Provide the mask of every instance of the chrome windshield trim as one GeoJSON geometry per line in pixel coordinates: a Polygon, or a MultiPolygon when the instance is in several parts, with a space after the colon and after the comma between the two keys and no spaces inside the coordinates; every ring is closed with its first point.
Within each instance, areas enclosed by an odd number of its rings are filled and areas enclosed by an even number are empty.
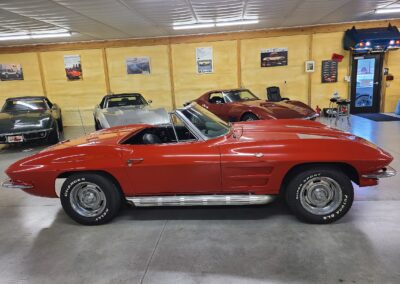
{"type": "Polygon", "coordinates": [[[397,171],[393,168],[389,166],[386,167],[376,172],[362,175],[363,178],[368,178],[375,179],[391,177],[396,175],[397,173],[397,171]]]}
{"type": "MultiPolygon", "coordinates": [[[[174,114],[178,116],[189,130],[190,131],[195,135],[198,140],[202,140],[204,141],[210,139],[202,133],[187,117],[182,114],[181,110],[175,110],[174,114]]],[[[189,107],[185,107],[184,109],[188,108],[189,107]]]]}
{"type": "Polygon", "coordinates": [[[19,135],[35,133],[40,132],[46,131],[50,131],[54,129],[52,128],[48,128],[46,129],[34,130],[22,132],[5,133],[0,133],[0,136],[10,136],[19,135]]]}
{"type": "MultiPolygon", "coordinates": [[[[225,123],[225,125],[229,128],[228,132],[222,135],[214,137],[209,137],[205,135],[181,112],[184,110],[190,109],[195,107],[196,106],[202,107],[195,102],[193,102],[188,105],[182,108],[178,109],[174,112],[185,124],[194,135],[199,139],[204,141],[221,137],[227,135],[232,132],[232,128],[231,124],[222,121],[218,123],[225,123]]],[[[206,112],[210,112],[206,110],[205,108],[206,112]]]]}

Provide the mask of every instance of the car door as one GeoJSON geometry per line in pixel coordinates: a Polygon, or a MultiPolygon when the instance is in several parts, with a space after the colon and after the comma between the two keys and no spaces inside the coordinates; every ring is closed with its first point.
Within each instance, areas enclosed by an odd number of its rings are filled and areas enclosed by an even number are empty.
{"type": "Polygon", "coordinates": [[[180,142],[164,144],[136,145],[126,145],[126,150],[124,156],[126,163],[126,173],[130,183],[129,193],[133,195],[154,195],[210,193],[217,193],[221,191],[221,179],[220,156],[218,147],[212,146],[206,141],[191,141],[189,142],[180,142]]]}

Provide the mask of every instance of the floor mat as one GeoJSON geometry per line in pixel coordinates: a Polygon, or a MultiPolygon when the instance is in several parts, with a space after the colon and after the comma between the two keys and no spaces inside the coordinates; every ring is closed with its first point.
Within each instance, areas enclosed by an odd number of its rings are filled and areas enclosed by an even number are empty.
{"type": "Polygon", "coordinates": [[[379,113],[362,113],[358,114],[354,114],[357,116],[379,122],[386,121],[400,121],[400,118],[398,117],[387,115],[379,113]]]}

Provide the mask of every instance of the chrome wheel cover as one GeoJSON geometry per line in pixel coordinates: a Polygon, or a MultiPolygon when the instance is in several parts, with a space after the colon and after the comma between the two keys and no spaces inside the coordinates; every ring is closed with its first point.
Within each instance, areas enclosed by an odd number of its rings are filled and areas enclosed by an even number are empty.
{"type": "Polygon", "coordinates": [[[342,191],[340,186],[334,179],[327,177],[314,177],[307,181],[301,188],[299,194],[301,204],[304,209],[313,214],[318,215],[324,215],[329,214],[333,212],[340,206],[342,199],[342,191]]]}
{"type": "Polygon", "coordinates": [[[70,203],[75,212],[82,216],[87,217],[95,217],[101,214],[104,210],[106,206],[106,198],[104,193],[101,188],[97,185],[93,183],[89,182],[80,182],[74,186],[71,190],[70,197],[70,203]]]}

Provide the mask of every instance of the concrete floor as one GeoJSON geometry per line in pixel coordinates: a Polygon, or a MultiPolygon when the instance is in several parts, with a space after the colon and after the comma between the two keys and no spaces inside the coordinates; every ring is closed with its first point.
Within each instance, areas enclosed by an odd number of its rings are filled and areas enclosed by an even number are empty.
{"type": "MultiPolygon", "coordinates": [[[[376,187],[356,189],[354,206],[347,215],[337,223],[329,225],[311,225],[302,223],[289,213],[282,201],[259,207],[171,208],[126,209],[111,223],[103,226],[87,227],[76,224],[65,215],[57,199],[36,198],[17,190],[0,190],[0,283],[320,283],[400,283],[400,175],[383,181],[376,187]]],[[[400,170],[400,122],[375,122],[359,117],[352,117],[352,127],[350,131],[380,145],[396,157],[393,166],[400,170]]],[[[5,178],[4,169],[11,163],[40,149],[18,148],[0,149],[0,179],[5,178]]],[[[66,126],[64,135],[70,139],[92,130],[66,126]]]]}

